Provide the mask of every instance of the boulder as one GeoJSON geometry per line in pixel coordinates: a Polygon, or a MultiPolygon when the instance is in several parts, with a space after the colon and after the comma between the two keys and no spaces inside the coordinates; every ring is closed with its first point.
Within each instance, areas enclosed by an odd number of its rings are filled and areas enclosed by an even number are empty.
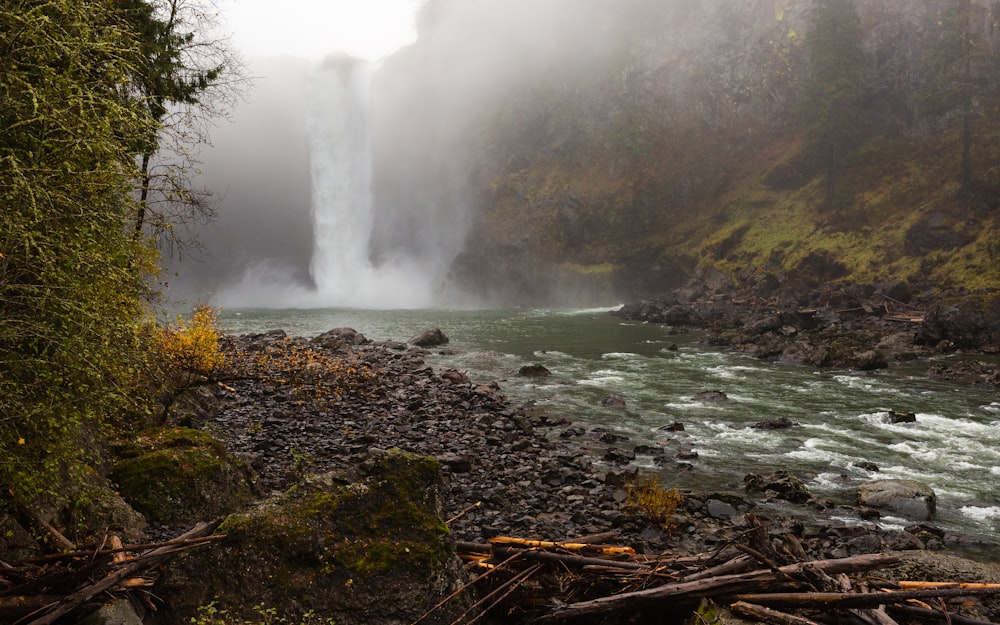
{"type": "Polygon", "coordinates": [[[535,363],[521,366],[517,374],[524,377],[547,377],[551,375],[551,371],[542,365],[540,364],[535,363]]]}
{"type": "Polygon", "coordinates": [[[769,475],[763,476],[756,474],[747,474],[744,478],[745,489],[749,492],[761,492],[770,499],[779,499],[797,503],[806,503],[812,499],[811,493],[800,479],[783,471],[777,471],[769,475]]]}
{"type": "Polygon", "coordinates": [[[710,390],[697,393],[692,398],[697,401],[710,402],[722,402],[728,400],[728,396],[724,392],[716,390],[710,390]]]}
{"type": "Polygon", "coordinates": [[[124,500],[152,522],[171,524],[188,524],[229,514],[240,510],[254,498],[255,494],[252,484],[252,472],[246,464],[227,453],[222,443],[203,431],[182,427],[167,427],[146,431],[118,450],[118,460],[113,466],[111,476],[124,500]]]}
{"type": "Polygon", "coordinates": [[[857,493],[858,502],[862,505],[889,511],[909,519],[925,521],[933,519],[936,509],[936,496],[934,492],[928,485],[912,480],[877,480],[860,484],[857,493]]]}
{"type": "Polygon", "coordinates": [[[782,417],[775,419],[769,419],[754,423],[748,426],[755,429],[768,430],[787,429],[799,426],[797,422],[792,421],[786,417],[782,417]]]}
{"type": "Polygon", "coordinates": [[[418,347],[433,347],[449,343],[449,338],[443,331],[438,328],[431,328],[420,333],[409,339],[408,343],[418,347]]]}
{"type": "MultiPolygon", "coordinates": [[[[434,459],[394,450],[374,450],[372,458],[360,464],[355,475],[329,473],[312,477],[251,510],[228,517],[217,531],[227,537],[209,547],[180,554],[171,564],[153,592],[167,601],[168,623],[192,623],[199,607],[214,604],[236,622],[260,622],[258,610],[273,610],[273,622],[300,622],[307,615],[316,622],[335,622],[339,625],[385,625],[415,622],[464,583],[464,574],[442,515],[440,464],[434,459]]],[[[464,592],[420,622],[430,625],[448,625],[472,603],[464,592]]]]}
{"type": "Polygon", "coordinates": [[[621,395],[615,394],[609,394],[602,399],[601,404],[602,406],[612,408],[623,409],[627,407],[626,400],[621,395]]]}
{"type": "Polygon", "coordinates": [[[311,339],[310,343],[329,349],[340,349],[346,346],[356,346],[370,343],[370,341],[362,334],[351,328],[345,327],[330,330],[311,339]]]}

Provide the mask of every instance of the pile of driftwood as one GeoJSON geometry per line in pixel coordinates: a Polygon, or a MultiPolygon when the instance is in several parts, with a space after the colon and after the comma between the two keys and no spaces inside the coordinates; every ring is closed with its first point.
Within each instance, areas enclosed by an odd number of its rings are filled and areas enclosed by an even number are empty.
{"type": "Polygon", "coordinates": [[[13,563],[0,561],[0,622],[21,625],[50,625],[61,619],[72,620],[75,614],[91,611],[107,600],[108,593],[129,592],[151,585],[155,570],[176,553],[222,538],[212,534],[219,522],[204,522],[177,537],[163,542],[124,546],[117,537],[108,537],[105,543],[88,549],[75,548],[59,553],[32,558],[13,563]]]}
{"type": "Polygon", "coordinates": [[[976,595],[1000,595],[1000,584],[910,582],[865,578],[859,574],[900,565],[901,559],[889,554],[868,554],[836,559],[810,559],[795,536],[784,537],[784,544],[777,548],[758,532],[755,539],[730,544],[711,553],[689,556],[643,556],[626,547],[600,544],[608,538],[607,534],[569,542],[548,542],[499,537],[484,544],[457,542],[458,553],[477,576],[465,591],[475,587],[479,600],[453,625],[472,623],[486,615],[512,617],[517,621],[536,624],[584,622],[629,622],[681,620],[707,601],[726,606],[740,616],[777,625],[816,625],[822,623],[851,623],[859,625],[892,625],[898,623],[946,623],[958,625],[985,625],[989,622],[960,615],[961,604],[976,595]]]}

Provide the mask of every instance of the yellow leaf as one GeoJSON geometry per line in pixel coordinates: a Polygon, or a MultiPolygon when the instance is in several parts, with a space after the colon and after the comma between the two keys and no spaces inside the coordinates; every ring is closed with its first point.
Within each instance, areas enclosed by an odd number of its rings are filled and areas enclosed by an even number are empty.
{"type": "Polygon", "coordinates": [[[19,438],[17,442],[18,445],[23,445],[25,444],[25,440],[22,436],[22,438],[19,438]]]}

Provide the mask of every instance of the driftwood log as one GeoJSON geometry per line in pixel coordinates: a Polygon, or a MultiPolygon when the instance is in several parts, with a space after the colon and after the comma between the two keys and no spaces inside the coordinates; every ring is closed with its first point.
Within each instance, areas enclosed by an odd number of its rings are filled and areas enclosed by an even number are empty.
{"type": "Polygon", "coordinates": [[[774,625],[827,625],[832,622],[848,622],[864,625],[899,625],[894,616],[912,622],[984,625],[988,622],[961,615],[947,600],[1000,594],[1000,585],[951,582],[892,582],[863,579],[866,572],[898,566],[902,561],[894,555],[872,553],[843,558],[810,560],[794,537],[788,537],[782,550],[774,549],[763,533],[746,535],[751,544],[731,544],[709,554],[647,556],[610,545],[595,545],[583,540],[560,542],[498,537],[487,543],[457,542],[457,549],[469,569],[480,574],[465,590],[477,589],[480,597],[470,616],[472,623],[490,612],[517,617],[521,622],[534,624],[593,623],[609,617],[615,622],[630,622],[628,615],[650,614],[650,610],[686,608],[693,609],[706,600],[729,606],[735,614],[774,625]]]}
{"type": "Polygon", "coordinates": [[[0,594],[0,621],[22,623],[26,625],[51,625],[86,608],[95,607],[95,600],[105,592],[124,591],[149,584],[145,577],[178,552],[205,544],[225,537],[212,535],[220,522],[201,522],[175,539],[127,548],[115,539],[108,540],[112,547],[89,550],[75,550],[28,559],[14,564],[8,563],[0,572],[0,577],[9,582],[0,594]]]}

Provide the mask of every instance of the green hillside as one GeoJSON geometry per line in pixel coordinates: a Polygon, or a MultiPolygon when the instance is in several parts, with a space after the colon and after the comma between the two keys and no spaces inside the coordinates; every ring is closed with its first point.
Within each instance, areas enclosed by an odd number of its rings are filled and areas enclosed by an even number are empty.
{"type": "MultiPolygon", "coordinates": [[[[903,9],[886,0],[700,3],[697,8],[648,0],[630,0],[614,7],[597,2],[576,19],[594,29],[567,43],[550,43],[571,49],[535,66],[531,41],[511,48],[500,24],[494,37],[508,64],[525,55],[522,72],[510,77],[490,65],[490,34],[464,32],[482,54],[475,71],[452,73],[448,90],[433,90],[416,81],[409,94],[421,105],[425,142],[410,150],[421,156],[445,149],[462,160],[461,175],[426,169],[420,174],[475,207],[465,249],[453,263],[453,276],[477,294],[521,301],[557,299],[574,290],[582,299],[654,293],[681,284],[697,266],[717,268],[738,278],[752,269],[774,273],[810,289],[831,281],[875,282],[900,278],[918,287],[988,289],[1000,286],[996,217],[1000,202],[1000,88],[994,70],[999,59],[995,7],[954,0],[941,0],[903,9]],[[453,103],[467,89],[477,94],[463,116],[453,103]],[[484,75],[495,76],[485,95],[471,86],[484,75]],[[843,38],[852,27],[857,39],[843,38]]],[[[396,87],[419,68],[446,70],[447,50],[465,40],[443,27],[425,30],[419,42],[385,67],[383,81],[396,87]]]]}

